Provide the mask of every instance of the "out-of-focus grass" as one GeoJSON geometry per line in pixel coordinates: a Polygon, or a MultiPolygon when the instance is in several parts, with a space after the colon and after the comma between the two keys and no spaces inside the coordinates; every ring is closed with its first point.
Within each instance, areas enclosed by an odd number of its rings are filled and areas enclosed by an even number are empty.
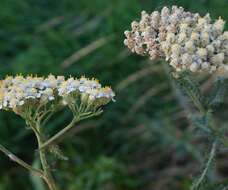
{"type": "MultiPolygon", "coordinates": [[[[35,1],[31,0],[1,0],[0,11],[0,78],[7,74],[25,73],[24,74],[36,73],[40,75],[55,74],[79,76],[84,75],[99,78],[102,83],[109,84],[117,91],[117,102],[109,105],[105,113],[101,117],[85,123],[80,123],[68,136],[61,147],[69,158],[68,162],[60,161],[52,163],[54,168],[60,168],[54,171],[60,186],[71,190],[84,189],[113,189],[117,190],[126,189],[158,190],[163,189],[189,189],[192,174],[196,174],[203,159],[202,150],[207,150],[203,142],[207,140],[192,134],[192,122],[187,117],[192,108],[184,98],[180,100],[165,73],[162,63],[152,63],[146,59],[130,54],[127,49],[123,46],[124,30],[128,29],[132,20],[139,18],[141,9],[149,11],[158,10],[165,5],[169,6],[173,4],[180,5],[191,11],[196,11],[202,14],[210,12],[213,19],[221,15],[226,21],[228,17],[227,0],[181,0],[177,1],[133,0],[76,0],[62,0],[58,1],[44,0],[35,1]]],[[[35,153],[36,145],[30,131],[25,130],[23,122],[16,115],[0,112],[0,141],[25,160],[32,163],[35,153]]],[[[0,160],[0,190],[7,190],[26,190],[39,186],[35,179],[31,180],[25,171],[1,155],[0,160]]],[[[68,121],[68,113],[58,113],[47,126],[52,134],[68,121]]],[[[227,170],[228,166],[226,153],[220,153],[217,169],[219,180],[227,179],[227,170]]],[[[220,125],[227,125],[227,100],[217,114],[220,125]]]]}

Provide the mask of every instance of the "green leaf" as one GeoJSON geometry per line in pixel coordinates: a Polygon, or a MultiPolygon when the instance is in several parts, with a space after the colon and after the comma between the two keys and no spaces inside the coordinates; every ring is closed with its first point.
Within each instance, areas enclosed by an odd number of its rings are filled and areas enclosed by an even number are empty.
{"type": "MultiPolygon", "coordinates": [[[[33,186],[33,189],[36,190],[43,190],[47,189],[45,187],[45,185],[43,181],[40,177],[36,176],[37,175],[30,174],[30,179],[33,186]]],[[[32,165],[34,168],[39,168],[40,166],[40,161],[37,159],[35,159],[32,165]]]]}
{"type": "Polygon", "coordinates": [[[68,160],[68,157],[65,156],[62,151],[59,147],[58,145],[51,145],[49,148],[49,152],[52,154],[58,159],[66,161],[68,160]]]}
{"type": "Polygon", "coordinates": [[[192,121],[197,128],[198,129],[199,129],[203,132],[209,134],[213,133],[212,132],[210,128],[209,127],[211,121],[212,115],[211,111],[209,111],[211,110],[207,111],[205,115],[201,116],[192,116],[192,121]]]}
{"type": "Polygon", "coordinates": [[[225,95],[227,90],[227,86],[226,81],[222,78],[221,77],[217,79],[212,88],[209,98],[208,102],[210,106],[216,106],[224,102],[225,95]]]}
{"type": "Polygon", "coordinates": [[[185,71],[185,72],[180,73],[177,79],[176,80],[180,87],[187,96],[192,100],[194,104],[200,112],[205,112],[204,105],[204,99],[202,94],[201,91],[199,83],[193,79],[193,78],[189,73],[185,71]]]}

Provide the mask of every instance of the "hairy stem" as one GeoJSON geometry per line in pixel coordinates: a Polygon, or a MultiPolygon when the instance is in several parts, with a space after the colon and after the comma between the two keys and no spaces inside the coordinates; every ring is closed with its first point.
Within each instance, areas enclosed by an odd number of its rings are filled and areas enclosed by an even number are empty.
{"type": "Polygon", "coordinates": [[[191,190],[198,190],[198,189],[204,180],[213,162],[214,157],[215,157],[218,144],[218,142],[219,141],[215,140],[212,145],[212,146],[209,156],[208,160],[204,169],[202,173],[198,179],[196,179],[196,180],[193,184],[191,188],[191,190]]]}

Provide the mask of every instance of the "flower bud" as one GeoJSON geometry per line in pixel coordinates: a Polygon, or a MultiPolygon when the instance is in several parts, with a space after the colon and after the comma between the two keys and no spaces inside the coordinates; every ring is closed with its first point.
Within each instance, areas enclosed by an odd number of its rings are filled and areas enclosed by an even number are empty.
{"type": "Polygon", "coordinates": [[[196,72],[198,70],[199,66],[196,62],[194,62],[190,65],[190,69],[192,72],[196,72]]]}
{"type": "Polygon", "coordinates": [[[222,32],[224,28],[225,22],[222,18],[221,20],[221,17],[217,20],[216,21],[213,26],[214,26],[214,27],[220,34],[222,32]]]}

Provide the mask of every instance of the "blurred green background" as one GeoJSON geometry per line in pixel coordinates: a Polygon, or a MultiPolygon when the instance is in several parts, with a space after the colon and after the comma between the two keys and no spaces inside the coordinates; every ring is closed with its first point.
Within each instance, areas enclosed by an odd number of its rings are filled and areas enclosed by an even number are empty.
{"type": "MultiPolygon", "coordinates": [[[[103,84],[111,85],[117,94],[116,103],[112,103],[105,108],[105,112],[99,117],[81,123],[72,130],[61,144],[62,151],[70,159],[66,161],[59,160],[51,162],[59,186],[68,190],[188,190],[194,175],[199,173],[204,158],[204,154],[209,148],[206,144],[207,140],[201,135],[194,132],[192,123],[188,116],[193,111],[187,100],[178,92],[166,73],[166,69],[162,63],[153,63],[147,59],[130,53],[123,44],[124,37],[123,32],[130,28],[130,23],[135,19],[139,19],[141,10],[152,11],[159,10],[165,5],[181,5],[187,10],[204,14],[210,12],[213,19],[222,16],[226,21],[228,17],[228,0],[222,0],[117,0],[0,0],[0,78],[16,73],[46,75],[50,74],[95,77],[103,84]]],[[[25,129],[25,123],[18,117],[11,113],[0,112],[0,142],[6,146],[20,157],[34,165],[38,164],[34,158],[37,154],[35,140],[31,132],[25,129]]],[[[0,190],[42,190],[46,188],[39,179],[28,175],[27,171],[12,162],[2,154],[0,154],[0,190]]],[[[228,183],[228,156],[226,152],[219,152],[216,167],[205,189],[222,189],[221,183],[228,183]]],[[[70,120],[70,116],[67,112],[57,114],[46,127],[53,134],[70,120]]],[[[228,125],[227,110],[228,100],[216,113],[220,125],[228,125]]],[[[205,88],[209,87],[207,82],[205,88]]]]}

